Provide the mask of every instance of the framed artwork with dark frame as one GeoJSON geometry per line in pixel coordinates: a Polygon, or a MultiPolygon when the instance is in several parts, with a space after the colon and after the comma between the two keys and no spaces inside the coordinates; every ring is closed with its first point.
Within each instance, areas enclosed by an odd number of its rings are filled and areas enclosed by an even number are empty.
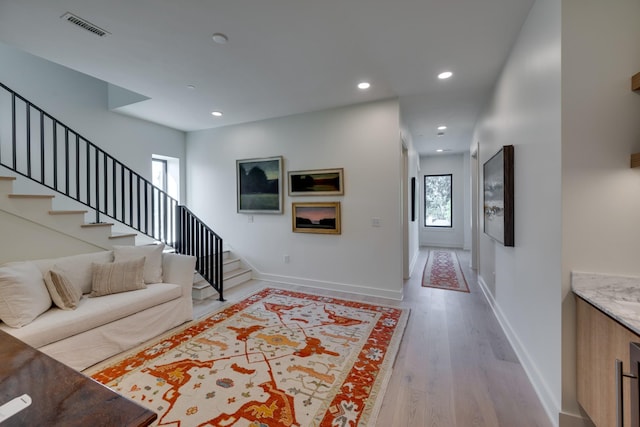
{"type": "Polygon", "coordinates": [[[293,232],[326,234],[341,234],[341,223],[340,202],[308,202],[304,203],[292,203],[292,228],[293,232]]]}
{"type": "Polygon", "coordinates": [[[336,168],[334,169],[320,169],[312,170],[288,171],[289,196],[315,196],[344,195],[344,189],[343,168],[336,168]]]}
{"type": "Polygon", "coordinates": [[[505,145],[483,165],[483,189],[484,199],[483,203],[484,217],[484,233],[496,241],[510,247],[514,247],[514,145],[505,145]]]}
{"type": "Polygon", "coordinates": [[[282,156],[274,156],[276,157],[236,160],[237,190],[237,213],[283,213],[283,207],[282,181],[283,177],[283,160],[282,156]]]}
{"type": "Polygon", "coordinates": [[[416,203],[415,205],[416,197],[416,178],[412,176],[411,181],[411,186],[410,190],[411,192],[410,196],[411,202],[411,221],[415,223],[415,209],[416,203]]]}

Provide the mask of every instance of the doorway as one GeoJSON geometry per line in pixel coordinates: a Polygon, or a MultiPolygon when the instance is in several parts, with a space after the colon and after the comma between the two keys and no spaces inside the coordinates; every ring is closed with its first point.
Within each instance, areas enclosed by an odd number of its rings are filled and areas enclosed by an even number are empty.
{"type": "Polygon", "coordinates": [[[410,278],[409,239],[409,191],[408,187],[409,179],[409,161],[408,150],[404,140],[401,141],[402,151],[402,215],[403,237],[403,279],[406,280],[410,278]]]}
{"type": "Polygon", "coordinates": [[[471,184],[471,205],[470,209],[471,213],[471,235],[472,239],[470,263],[470,267],[474,270],[478,271],[479,257],[479,241],[480,237],[479,210],[480,179],[479,156],[479,142],[477,142],[472,146],[471,153],[470,170],[471,184]]]}

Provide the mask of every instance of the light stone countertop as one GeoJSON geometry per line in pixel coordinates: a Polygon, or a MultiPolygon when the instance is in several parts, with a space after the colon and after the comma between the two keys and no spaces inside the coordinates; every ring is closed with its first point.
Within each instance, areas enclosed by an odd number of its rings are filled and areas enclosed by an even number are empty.
{"type": "Polygon", "coordinates": [[[620,276],[606,274],[575,272],[571,273],[571,286],[574,293],[640,336],[640,277],[620,276]]]}

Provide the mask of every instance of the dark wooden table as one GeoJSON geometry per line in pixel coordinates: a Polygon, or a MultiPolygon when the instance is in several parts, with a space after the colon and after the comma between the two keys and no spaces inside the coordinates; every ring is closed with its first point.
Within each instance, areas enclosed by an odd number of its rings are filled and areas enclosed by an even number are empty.
{"type": "Polygon", "coordinates": [[[98,427],[147,426],[157,418],[157,414],[114,392],[106,387],[59,362],[8,334],[0,330],[0,405],[26,393],[33,399],[31,405],[2,423],[2,427],[17,426],[84,426],[98,427]]]}

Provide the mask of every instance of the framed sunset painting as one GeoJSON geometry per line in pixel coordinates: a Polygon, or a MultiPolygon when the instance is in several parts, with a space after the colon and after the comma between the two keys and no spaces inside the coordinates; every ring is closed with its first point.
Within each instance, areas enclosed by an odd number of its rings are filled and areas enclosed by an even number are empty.
{"type": "Polygon", "coordinates": [[[326,234],[341,234],[340,207],[340,202],[309,202],[305,203],[292,203],[292,232],[326,234]]]}

